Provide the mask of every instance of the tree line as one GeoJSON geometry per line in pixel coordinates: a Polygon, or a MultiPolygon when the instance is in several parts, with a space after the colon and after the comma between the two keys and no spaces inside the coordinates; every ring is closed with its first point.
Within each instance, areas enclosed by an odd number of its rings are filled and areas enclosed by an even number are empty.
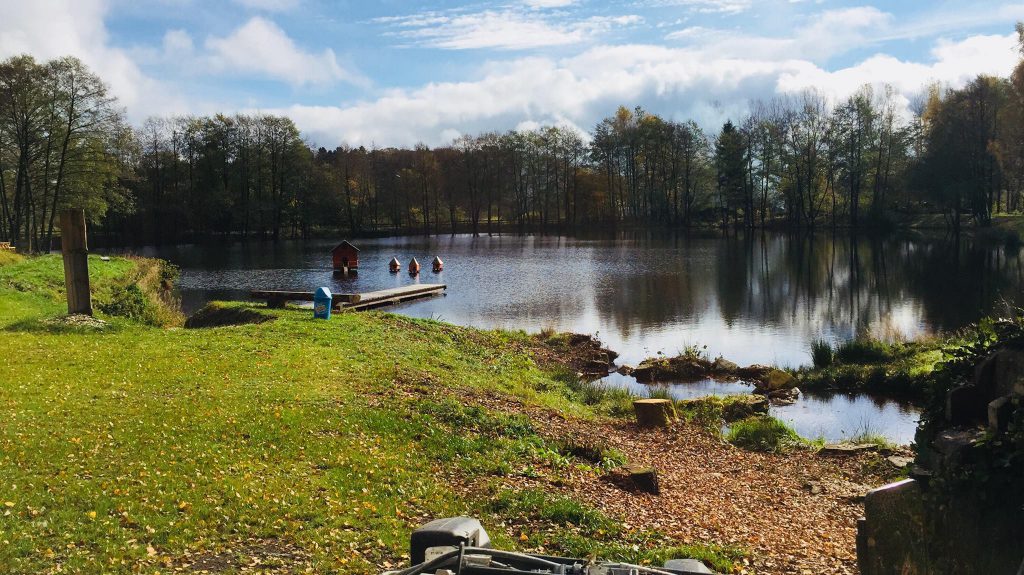
{"type": "Polygon", "coordinates": [[[552,232],[623,225],[674,227],[716,226],[730,229],[781,226],[796,228],[892,226],[922,214],[940,214],[955,231],[969,222],[986,227],[996,213],[1019,213],[1024,207],[1024,64],[1008,78],[979,76],[959,90],[935,84],[910,106],[891,88],[865,86],[839,103],[814,90],[752,103],[747,114],[708,134],[695,121],[676,121],[636,108],[621,107],[586,134],[559,126],[459,137],[446,146],[311,148],[290,118],[264,114],[248,114],[151,118],[138,127],[129,126],[103,81],[73,57],[38,63],[27,55],[0,61],[0,241],[12,241],[23,251],[46,250],[55,234],[55,215],[62,207],[86,207],[95,229],[124,243],[165,243],[216,235],[276,238],[335,233],[360,234],[526,231],[552,232]]]}

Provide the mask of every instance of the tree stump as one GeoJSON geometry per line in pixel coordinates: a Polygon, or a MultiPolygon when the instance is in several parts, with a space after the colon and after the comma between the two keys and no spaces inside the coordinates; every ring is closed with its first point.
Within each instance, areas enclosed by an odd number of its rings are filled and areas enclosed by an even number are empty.
{"type": "Polygon", "coordinates": [[[641,427],[668,427],[675,418],[676,414],[673,402],[667,399],[640,399],[634,401],[633,405],[637,422],[641,427]]]}
{"type": "Polygon", "coordinates": [[[646,468],[631,465],[624,467],[623,471],[626,473],[634,488],[640,491],[656,495],[660,494],[659,484],[655,468],[646,468]]]}

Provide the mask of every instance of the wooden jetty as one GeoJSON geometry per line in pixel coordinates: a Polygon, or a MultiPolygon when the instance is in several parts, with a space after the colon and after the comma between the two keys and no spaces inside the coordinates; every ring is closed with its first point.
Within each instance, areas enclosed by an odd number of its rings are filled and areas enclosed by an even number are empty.
{"type": "MultiPolygon", "coordinates": [[[[446,290],[446,284],[418,284],[358,294],[332,294],[333,304],[335,309],[365,310],[441,294],[446,290]]],[[[313,292],[258,290],[250,293],[252,299],[267,301],[268,307],[284,307],[285,303],[291,301],[313,301],[313,292]]]]}

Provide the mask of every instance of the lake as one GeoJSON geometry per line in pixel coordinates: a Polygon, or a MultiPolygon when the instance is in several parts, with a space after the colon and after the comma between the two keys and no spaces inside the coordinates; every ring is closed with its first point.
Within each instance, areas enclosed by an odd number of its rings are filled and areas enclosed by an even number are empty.
{"type": "MultiPolygon", "coordinates": [[[[854,238],[848,235],[791,235],[767,232],[728,238],[715,234],[675,235],[638,233],[596,238],[528,235],[404,237],[359,240],[361,268],[357,277],[338,278],[331,271],[330,250],[336,241],[250,241],[144,249],[143,254],[165,258],[182,267],[180,290],[185,310],[195,309],[210,299],[244,299],[251,289],[311,290],[325,285],[335,292],[361,292],[416,283],[446,283],[448,295],[392,307],[393,312],[470,326],[538,331],[545,328],[594,334],[620,354],[619,363],[635,364],[659,352],[673,355],[690,345],[704,346],[711,357],[721,355],[741,365],[759,363],[796,366],[809,363],[811,340],[843,341],[861,333],[905,337],[957,329],[987,314],[1019,303],[1024,277],[1019,249],[948,237],[913,234],[854,238]],[[417,278],[387,272],[387,263],[393,255],[405,264],[415,256],[426,270],[417,278]],[[429,272],[429,261],[437,254],[446,262],[442,274],[429,272]]],[[[918,411],[911,406],[863,397],[815,396],[774,412],[806,436],[836,439],[867,429],[905,443],[912,439],[918,411]]],[[[740,392],[726,384],[678,385],[677,395],[740,392]]],[[[641,385],[629,378],[612,378],[608,385],[641,385]]]]}

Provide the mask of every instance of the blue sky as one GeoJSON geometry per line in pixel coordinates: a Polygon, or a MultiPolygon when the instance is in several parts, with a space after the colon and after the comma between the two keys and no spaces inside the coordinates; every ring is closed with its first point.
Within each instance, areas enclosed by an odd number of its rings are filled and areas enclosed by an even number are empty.
{"type": "Polygon", "coordinates": [[[695,119],[708,129],[746,112],[752,100],[791,95],[813,87],[838,100],[864,84],[893,85],[902,106],[908,106],[931,81],[960,85],[978,73],[1008,74],[1017,60],[1013,23],[1024,18],[1024,4],[956,1],[854,2],[831,0],[517,0],[462,2],[287,0],[31,0],[0,0],[0,58],[25,51],[43,59],[68,54],[79,56],[106,79],[135,123],[151,115],[258,111],[291,115],[311,143],[328,146],[343,144],[387,145],[444,144],[460,134],[557,124],[587,130],[619,105],[643,107],[672,119],[695,119]]]}

